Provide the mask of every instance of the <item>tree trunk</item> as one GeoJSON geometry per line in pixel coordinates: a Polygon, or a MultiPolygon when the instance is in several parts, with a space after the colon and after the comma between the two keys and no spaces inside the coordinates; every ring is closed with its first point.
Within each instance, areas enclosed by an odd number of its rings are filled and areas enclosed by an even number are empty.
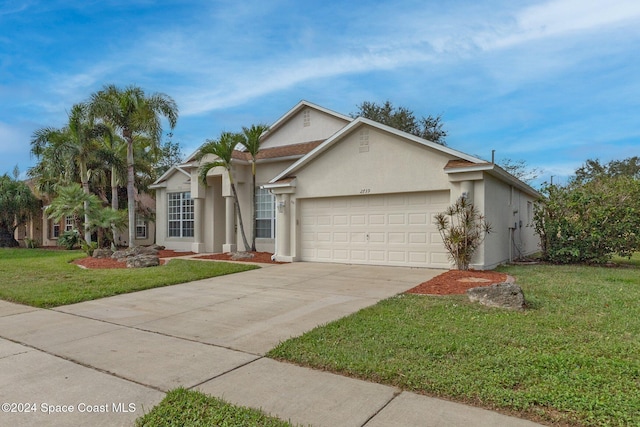
{"type": "Polygon", "coordinates": [[[12,231],[4,227],[0,227],[0,247],[18,247],[19,245],[18,241],[16,240],[15,239],[12,231]]]}
{"type": "MultiPolygon", "coordinates": [[[[118,190],[117,182],[116,173],[115,167],[111,167],[111,191],[112,197],[111,206],[114,211],[116,211],[119,209],[118,190]]],[[[111,224],[112,234],[112,249],[115,250],[117,234],[117,231],[114,223],[111,224]]]]}
{"type": "Polygon", "coordinates": [[[128,212],[128,247],[135,247],[135,209],[134,176],[134,165],[133,142],[133,138],[131,132],[126,130],[122,132],[127,142],[127,190],[128,212]]]}
{"type": "MultiPolygon", "coordinates": [[[[91,241],[91,234],[89,224],[89,202],[85,199],[84,206],[84,239],[86,243],[90,245],[91,241]]],[[[85,164],[81,164],[80,166],[81,180],[83,191],[87,196],[90,195],[90,192],[88,180],[88,175],[87,168],[85,164]]]]}
{"type": "Polygon", "coordinates": [[[245,251],[249,250],[249,246],[244,229],[244,227],[241,212],[238,198],[237,193],[235,186],[231,177],[231,172],[229,169],[230,180],[230,184],[233,194],[237,212],[239,223],[241,234],[243,241],[245,251]]]}
{"type": "Polygon", "coordinates": [[[255,197],[256,187],[256,167],[255,158],[252,161],[252,189],[251,193],[252,203],[252,238],[251,251],[256,251],[256,235],[257,227],[256,223],[257,205],[255,197]]]}

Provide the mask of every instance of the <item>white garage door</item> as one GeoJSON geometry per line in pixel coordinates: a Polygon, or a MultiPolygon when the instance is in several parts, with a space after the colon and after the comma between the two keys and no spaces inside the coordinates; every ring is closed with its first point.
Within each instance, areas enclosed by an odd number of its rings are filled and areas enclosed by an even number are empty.
{"type": "Polygon", "coordinates": [[[449,191],[378,195],[369,195],[329,198],[305,199],[299,200],[301,232],[301,259],[307,261],[430,267],[448,268],[449,264],[444,246],[434,223],[434,216],[446,209],[449,204],[449,191]]]}

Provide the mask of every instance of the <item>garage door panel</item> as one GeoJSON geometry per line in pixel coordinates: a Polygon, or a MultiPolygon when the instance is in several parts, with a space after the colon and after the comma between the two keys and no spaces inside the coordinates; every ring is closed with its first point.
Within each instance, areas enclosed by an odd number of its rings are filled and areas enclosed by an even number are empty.
{"type": "Polygon", "coordinates": [[[402,244],[406,243],[405,233],[388,232],[388,240],[389,244],[402,244]]]}
{"type": "Polygon", "coordinates": [[[350,218],[350,224],[353,228],[353,226],[366,225],[366,215],[364,214],[360,214],[358,215],[351,215],[350,218]]]}
{"type": "Polygon", "coordinates": [[[393,214],[389,214],[388,217],[388,221],[389,225],[403,225],[406,223],[406,219],[404,214],[399,214],[395,213],[393,214]]]}
{"type": "Polygon", "coordinates": [[[386,233],[382,232],[372,232],[370,233],[369,234],[369,242],[373,244],[378,244],[385,243],[386,241],[386,233]]]}
{"type": "Polygon", "coordinates": [[[441,238],[433,221],[433,217],[447,208],[449,199],[448,191],[434,193],[414,193],[383,195],[368,195],[321,199],[299,199],[299,206],[301,230],[301,256],[302,260],[371,264],[399,265],[447,268],[449,264],[441,238]],[[434,205],[433,201],[445,201],[434,205]]]}
{"type": "Polygon", "coordinates": [[[370,214],[368,215],[369,221],[369,225],[385,225],[385,215],[381,214],[370,214]]]}

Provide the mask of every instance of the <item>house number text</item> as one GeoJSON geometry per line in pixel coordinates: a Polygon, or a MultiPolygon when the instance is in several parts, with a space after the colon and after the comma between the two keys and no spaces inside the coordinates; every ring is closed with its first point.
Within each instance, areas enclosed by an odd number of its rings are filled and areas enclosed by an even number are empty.
{"type": "Polygon", "coordinates": [[[372,190],[368,188],[364,188],[360,190],[360,194],[369,194],[371,191],[372,190]]]}

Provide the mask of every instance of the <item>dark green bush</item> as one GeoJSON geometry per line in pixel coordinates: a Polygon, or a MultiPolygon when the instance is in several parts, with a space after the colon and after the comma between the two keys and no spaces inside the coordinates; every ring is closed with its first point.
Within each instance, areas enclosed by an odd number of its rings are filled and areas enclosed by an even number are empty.
{"type": "Polygon", "coordinates": [[[71,250],[79,246],[83,240],[82,239],[78,230],[70,230],[64,232],[58,239],[58,246],[61,246],[68,250],[71,250]]]}
{"type": "Polygon", "coordinates": [[[640,250],[640,181],[628,176],[611,177],[603,176],[586,182],[571,181],[567,186],[548,185],[542,189],[545,199],[538,204],[535,215],[534,224],[538,233],[541,237],[543,258],[554,263],[603,263],[609,261],[614,254],[629,258],[633,252],[640,250]]]}

